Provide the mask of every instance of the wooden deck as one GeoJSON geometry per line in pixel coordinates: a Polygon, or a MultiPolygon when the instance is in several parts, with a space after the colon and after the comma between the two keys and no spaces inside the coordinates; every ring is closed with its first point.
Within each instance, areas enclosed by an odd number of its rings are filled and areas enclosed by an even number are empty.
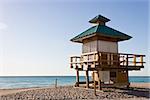
{"type": "Polygon", "coordinates": [[[70,67],[73,68],[77,69],[81,71],[84,70],[82,71],[90,70],[88,71],[100,70],[117,69],[134,70],[141,70],[139,69],[144,68],[144,62],[145,64],[144,59],[145,55],[130,54],[120,53],[101,52],[93,52],[89,53],[85,53],[80,56],[74,56],[70,57],[70,67]]]}

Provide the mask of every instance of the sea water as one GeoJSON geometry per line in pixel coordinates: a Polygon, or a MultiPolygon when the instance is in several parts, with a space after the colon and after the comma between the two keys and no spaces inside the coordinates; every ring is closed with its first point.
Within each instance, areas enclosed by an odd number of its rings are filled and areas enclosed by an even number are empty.
{"type": "MultiPolygon", "coordinates": [[[[55,84],[56,78],[57,80],[58,87],[59,86],[70,85],[74,85],[75,81],[76,81],[76,77],[74,76],[1,76],[0,79],[0,89],[16,88],[22,88],[37,87],[45,87],[54,86],[55,84]]],[[[150,81],[150,76],[130,76],[129,79],[130,82],[143,83],[149,83],[150,81]]],[[[80,81],[84,81],[85,79],[85,77],[84,76],[80,76],[80,81]]]]}

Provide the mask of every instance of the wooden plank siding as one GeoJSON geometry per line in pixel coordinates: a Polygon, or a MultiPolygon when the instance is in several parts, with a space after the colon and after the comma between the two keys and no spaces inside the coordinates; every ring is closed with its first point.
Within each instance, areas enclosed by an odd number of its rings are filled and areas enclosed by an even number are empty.
{"type": "Polygon", "coordinates": [[[86,39],[83,43],[82,48],[82,53],[86,53],[98,51],[105,52],[109,52],[118,53],[118,43],[116,42],[109,41],[99,40],[95,40],[93,39],[97,39],[95,38],[91,39],[94,41],[87,40],[86,42],[86,39]]]}

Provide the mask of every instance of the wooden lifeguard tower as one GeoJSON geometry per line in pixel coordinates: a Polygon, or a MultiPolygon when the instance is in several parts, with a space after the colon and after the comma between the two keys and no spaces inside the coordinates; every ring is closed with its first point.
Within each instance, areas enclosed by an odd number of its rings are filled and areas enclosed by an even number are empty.
{"type": "Polygon", "coordinates": [[[128,71],[137,70],[141,70],[139,69],[144,68],[144,64],[143,57],[145,57],[145,55],[130,54],[118,53],[118,42],[131,39],[132,37],[114,29],[107,26],[106,27],[106,22],[110,21],[110,19],[100,15],[99,15],[89,21],[90,23],[95,24],[94,26],[88,29],[70,40],[73,42],[82,43],[82,52],[81,56],[74,56],[70,57],[70,67],[75,69],[77,74],[76,75],[76,81],[75,85],[76,87],[83,86],[82,84],[88,88],[93,86],[94,85],[90,84],[94,82],[99,89],[101,89],[101,87],[128,87],[129,85],[128,71]],[[79,77],[80,71],[84,71],[85,73],[86,81],[84,82],[80,82],[79,77]],[[92,80],[89,80],[89,70],[91,74],[92,72],[92,80]]]}

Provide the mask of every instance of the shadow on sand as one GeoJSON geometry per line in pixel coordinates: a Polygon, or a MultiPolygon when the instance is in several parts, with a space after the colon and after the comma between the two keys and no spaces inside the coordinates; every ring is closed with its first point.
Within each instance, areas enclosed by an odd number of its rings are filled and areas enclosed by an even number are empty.
{"type": "Polygon", "coordinates": [[[125,90],[124,94],[125,93],[129,95],[133,95],[139,97],[141,97],[150,98],[150,89],[148,88],[133,88],[129,87],[131,88],[123,88],[120,90],[125,90]]]}

